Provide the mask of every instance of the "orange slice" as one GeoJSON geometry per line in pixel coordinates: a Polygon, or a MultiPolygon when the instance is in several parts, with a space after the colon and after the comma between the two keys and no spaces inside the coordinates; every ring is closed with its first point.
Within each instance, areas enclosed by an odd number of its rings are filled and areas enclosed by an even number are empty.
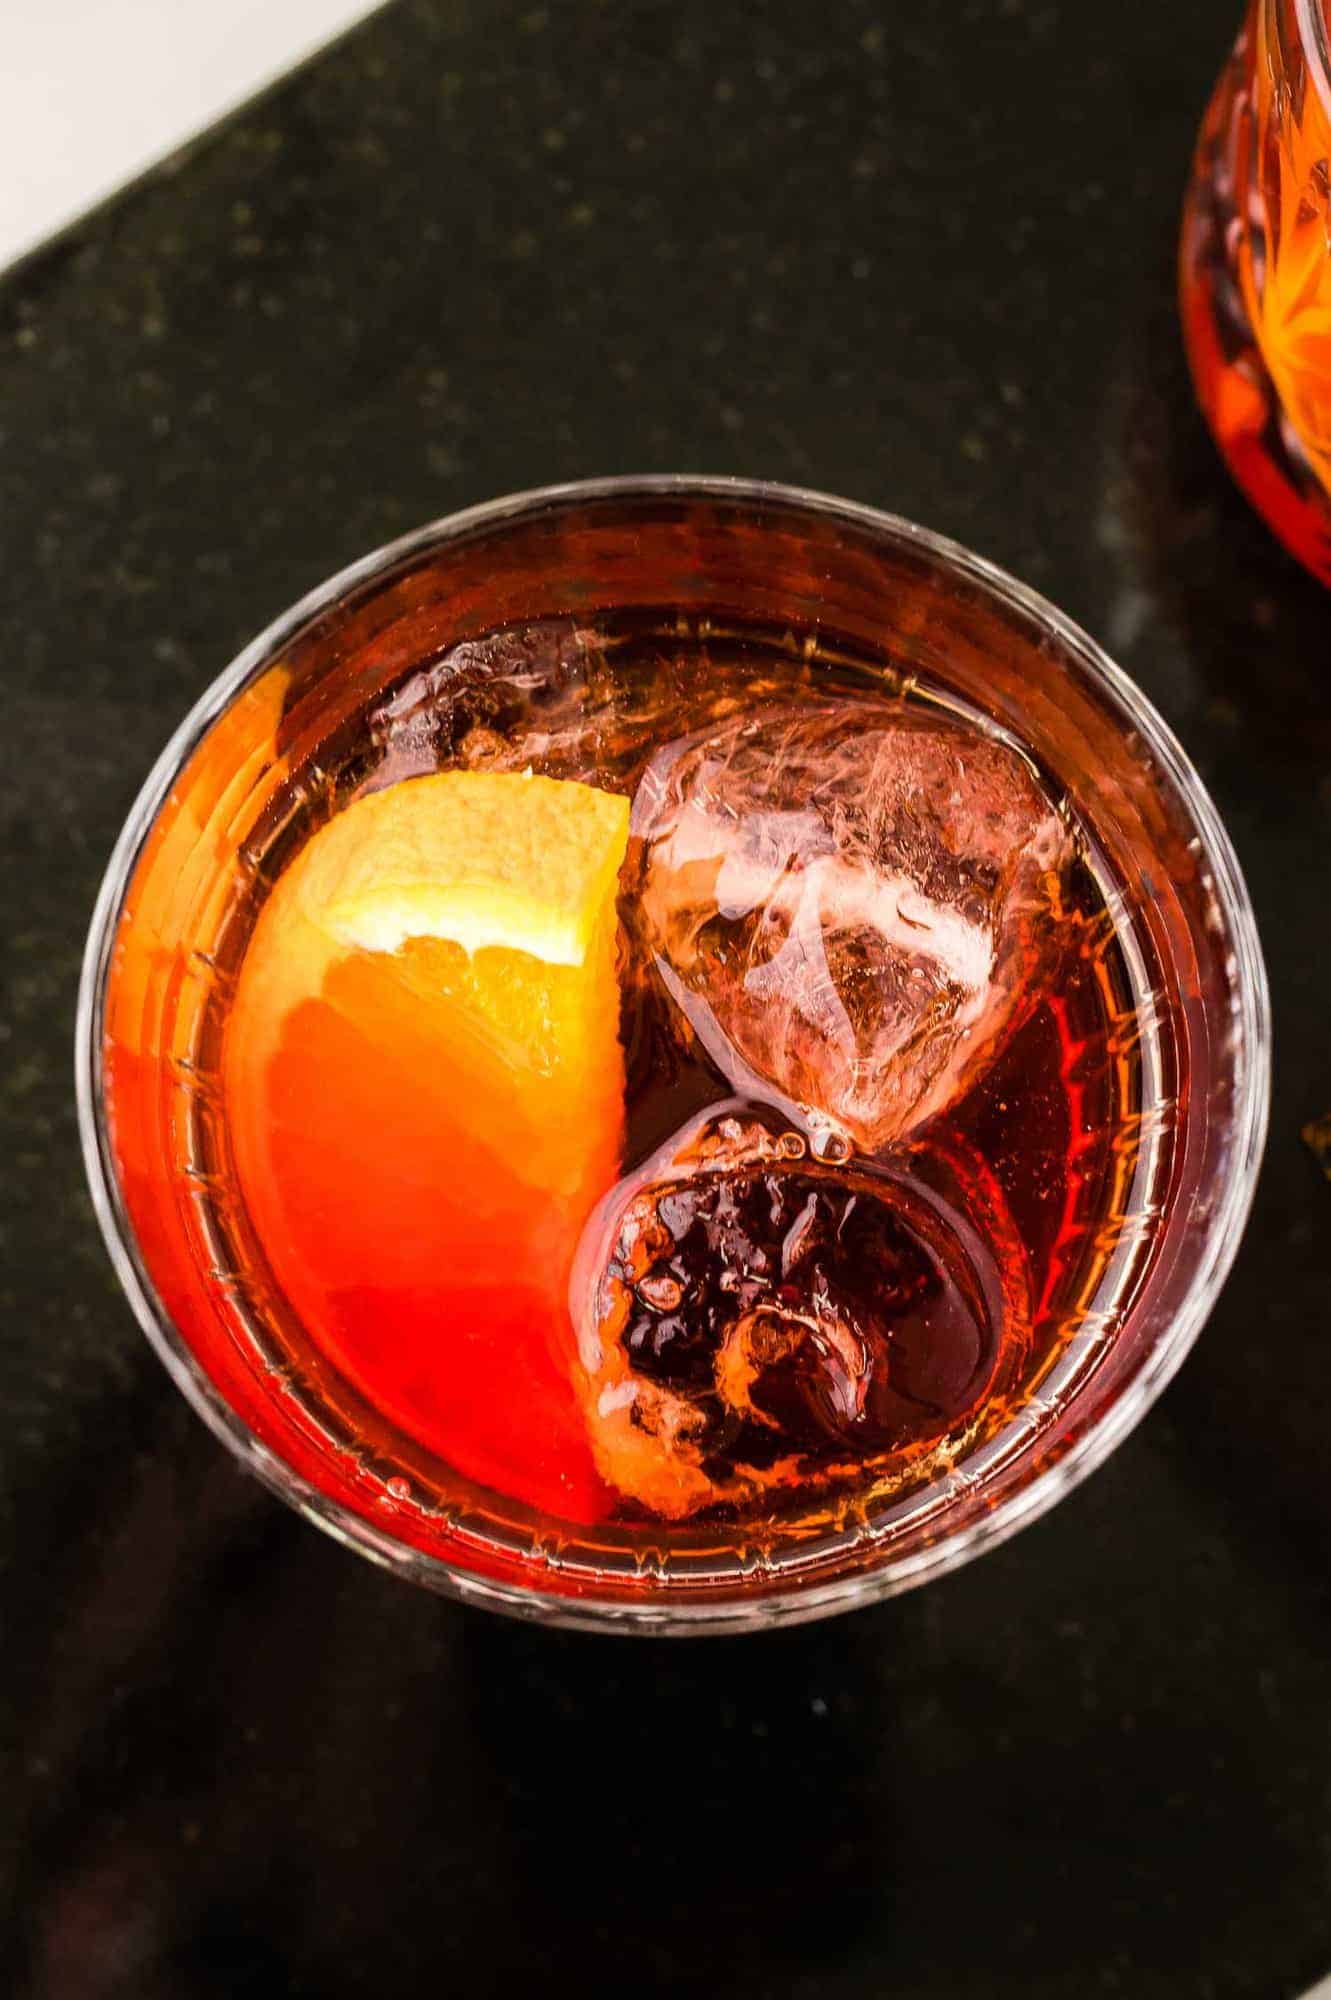
{"type": "Polygon", "coordinates": [[[595,1518],[599,1492],[572,1383],[566,1283],[582,1222],[616,1172],[624,1113],[614,897],[628,834],[628,800],[582,784],[509,773],[446,773],[415,779],[356,801],[312,838],[278,883],[250,940],[228,1026],[225,1077],[229,1125],[243,1194],[275,1276],[311,1334],[380,1409],[466,1475],[572,1518],[595,1518]]]}

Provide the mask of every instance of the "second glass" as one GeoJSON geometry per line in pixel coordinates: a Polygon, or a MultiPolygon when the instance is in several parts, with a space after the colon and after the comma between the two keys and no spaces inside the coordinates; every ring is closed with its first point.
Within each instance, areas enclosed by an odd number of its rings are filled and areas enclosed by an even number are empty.
{"type": "Polygon", "coordinates": [[[1202,125],[1185,206],[1180,265],[1181,306],[1186,347],[1202,408],[1236,480],[1284,544],[1324,582],[1331,582],[1331,65],[1324,0],[1254,0],[1202,125]]]}

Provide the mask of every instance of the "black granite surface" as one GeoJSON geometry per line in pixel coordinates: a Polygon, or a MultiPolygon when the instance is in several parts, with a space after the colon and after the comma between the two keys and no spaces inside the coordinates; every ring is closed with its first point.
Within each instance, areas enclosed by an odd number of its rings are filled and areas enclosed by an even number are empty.
{"type": "Polygon", "coordinates": [[[182,2000],[540,1990],[764,1996],[1292,1996],[1331,1970],[1331,1197],[1297,1131],[1331,1104],[1331,601],[1285,559],[1229,488],[1188,394],[1172,303],[1173,233],[1192,131],[1234,23],[1236,0],[987,0],[926,6],[402,0],[304,73],[0,282],[0,976],[0,1507],[4,1882],[0,1991],[30,2000],[182,2000]],[[527,1630],[417,1594],[343,1553],[244,1479],[172,1390],[115,1289],[83,1192],[69,1076],[77,957],[102,863],[142,776],[178,715],[244,639],[315,580],[410,524],[504,490],[581,474],[678,469],[774,474],[889,506],[963,539],[1043,588],[1114,650],[1181,734],[1218,798],[1248,871],[1270,959],[1279,1050],[1271,1143],[1252,1227],[1213,1323],[1163,1403],[1091,1483],[1011,1545],[925,1592],[842,1621],[756,1641],[627,1643],[527,1630]]]}

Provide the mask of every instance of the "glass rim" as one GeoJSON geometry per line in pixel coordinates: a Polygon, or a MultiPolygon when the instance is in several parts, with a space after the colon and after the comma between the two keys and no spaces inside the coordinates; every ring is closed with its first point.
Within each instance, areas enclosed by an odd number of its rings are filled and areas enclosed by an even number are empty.
{"type": "Polygon", "coordinates": [[[1174,1376],[1201,1331],[1235,1257],[1252,1201],[1266,1135],[1271,1071],[1271,1004],[1255,917],[1236,854],[1216,808],[1185,751],[1143,692],[1081,627],[1040,594],[963,545],[884,510],[782,482],[713,475],[649,474],[572,481],[523,490],[440,517],[381,546],[326,579],[271,621],[207,686],[172,734],[138,792],[115,844],[95,902],[81,972],[75,1024],[75,1079],[81,1147],[95,1214],[115,1272],[140,1326],[174,1382],[209,1428],[268,1488],[344,1545],[440,1593],[532,1620],[577,1628],[679,1635],[732,1632],[798,1623],[875,1602],[947,1573],[1036,1520],[1098,1467],[1137,1424],[1174,1376]],[[653,497],[777,506],[848,522],[876,537],[913,548],[1025,616],[1061,645],[1144,744],[1177,792],[1203,841],[1218,911],[1235,960],[1236,1033],[1243,1056],[1234,1080],[1234,1168],[1211,1213],[1184,1296],[1131,1381],[1077,1441],[979,1520],[912,1553],[826,1579],[720,1598],[698,1598],[688,1583],[645,1585],[642,1598],[573,1596],[482,1576],[391,1536],[325,1494],[257,1437],[212,1382],[167,1313],[139,1252],[111,1152],[104,1092],[104,1011],[113,942],[128,887],[145,841],[181,769],[213,722],[297,633],[353,590],[425,550],[446,545],[479,526],[497,526],[565,504],[653,497]]]}

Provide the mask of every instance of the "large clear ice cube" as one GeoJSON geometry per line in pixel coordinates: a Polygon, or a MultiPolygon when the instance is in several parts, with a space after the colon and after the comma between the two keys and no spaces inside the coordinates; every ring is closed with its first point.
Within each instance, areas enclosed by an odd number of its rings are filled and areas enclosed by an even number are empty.
{"type": "Polygon", "coordinates": [[[843,701],[746,717],[662,749],[648,766],[635,796],[636,924],[664,982],[706,1049],[738,1092],[773,1103],[808,1131],[818,1151],[849,1143],[872,1152],[899,1140],[958,1097],[1000,1041],[1044,965],[1053,937],[1058,880],[1072,850],[1068,832],[1021,754],[1008,743],[937,714],[897,704],[843,701]]]}

